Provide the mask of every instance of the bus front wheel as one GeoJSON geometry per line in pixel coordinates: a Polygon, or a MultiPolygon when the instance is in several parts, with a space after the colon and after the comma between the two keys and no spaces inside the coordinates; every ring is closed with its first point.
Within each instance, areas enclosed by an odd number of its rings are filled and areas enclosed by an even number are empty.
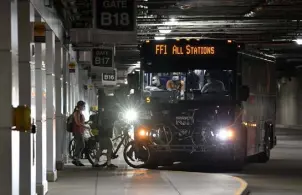
{"type": "Polygon", "coordinates": [[[260,153],[259,153],[257,157],[258,157],[258,162],[261,163],[265,163],[269,161],[270,159],[270,144],[269,140],[267,140],[264,145],[264,151],[260,153]]]}

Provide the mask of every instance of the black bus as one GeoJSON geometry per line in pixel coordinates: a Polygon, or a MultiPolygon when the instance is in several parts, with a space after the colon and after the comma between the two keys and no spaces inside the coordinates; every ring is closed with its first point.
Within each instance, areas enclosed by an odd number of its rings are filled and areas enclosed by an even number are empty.
{"type": "Polygon", "coordinates": [[[225,161],[237,168],[241,168],[248,156],[256,155],[259,162],[267,162],[270,157],[270,151],[276,143],[274,128],[275,120],[276,85],[275,70],[275,64],[254,60],[239,53],[244,49],[244,45],[236,43],[230,40],[210,40],[184,39],[176,40],[150,40],[142,44],[140,50],[141,66],[137,73],[139,80],[136,91],[136,96],[143,102],[140,108],[139,121],[135,128],[135,139],[136,149],[140,145],[142,149],[136,151],[138,158],[144,158],[144,166],[153,167],[172,164],[176,162],[198,162],[208,160],[219,162],[225,161]]]}

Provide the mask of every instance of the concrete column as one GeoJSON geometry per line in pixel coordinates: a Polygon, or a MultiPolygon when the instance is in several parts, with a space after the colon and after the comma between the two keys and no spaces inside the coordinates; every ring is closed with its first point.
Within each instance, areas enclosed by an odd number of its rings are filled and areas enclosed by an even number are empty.
{"type": "Polygon", "coordinates": [[[0,106],[2,111],[0,114],[0,155],[3,157],[0,162],[0,195],[19,195],[19,157],[20,153],[19,148],[19,132],[11,130],[12,124],[12,117],[11,113],[12,105],[16,107],[19,103],[18,94],[19,96],[18,79],[18,40],[17,11],[17,1],[0,1],[0,23],[5,27],[0,32],[0,57],[1,61],[0,82],[0,89],[1,93],[0,98],[0,106]]]}
{"type": "Polygon", "coordinates": [[[55,80],[54,68],[55,66],[55,34],[51,31],[46,31],[46,53],[45,57],[46,69],[46,102],[47,110],[46,108],[47,128],[47,179],[49,182],[53,182],[57,180],[56,159],[56,124],[55,115],[56,111],[55,80]]]}
{"type": "Polygon", "coordinates": [[[60,42],[56,42],[55,49],[56,47],[55,56],[56,54],[55,61],[55,77],[56,97],[56,169],[58,170],[62,170],[63,168],[64,163],[63,158],[63,148],[64,144],[63,143],[67,140],[63,137],[66,131],[66,127],[64,125],[63,104],[64,104],[63,100],[63,96],[62,92],[63,88],[62,84],[63,80],[62,70],[63,62],[63,50],[62,45],[60,42]]]}
{"type": "Polygon", "coordinates": [[[299,123],[298,119],[299,113],[298,115],[299,109],[298,110],[299,94],[299,81],[297,78],[293,78],[289,81],[281,85],[278,99],[279,99],[278,103],[278,107],[277,107],[279,115],[279,123],[283,125],[298,125],[299,123]]]}
{"type": "MultiPolygon", "coordinates": [[[[69,86],[69,81],[68,62],[68,51],[65,49],[64,48],[63,55],[63,98],[62,98],[64,103],[63,104],[63,109],[64,121],[66,122],[67,117],[70,115],[69,104],[69,92],[68,94],[69,86]]],[[[65,133],[64,135],[65,141],[63,146],[64,150],[64,162],[67,163],[69,159],[68,156],[69,156],[68,149],[68,140],[69,133],[67,133],[66,128],[66,124],[64,127],[65,133]]]]}
{"type": "MultiPolygon", "coordinates": [[[[18,1],[18,24],[19,56],[19,101],[20,105],[26,105],[30,106],[35,105],[31,98],[31,86],[35,84],[31,84],[31,72],[32,50],[31,44],[32,40],[33,30],[30,23],[34,21],[34,9],[29,1],[18,1]]],[[[20,195],[36,195],[36,135],[31,133],[26,133],[22,132],[24,133],[20,133],[20,195]]],[[[32,107],[33,111],[36,108],[32,107]]]]}
{"type": "MultiPolygon", "coordinates": [[[[68,110],[69,114],[73,114],[72,113],[74,109],[73,92],[74,90],[72,85],[73,81],[73,73],[71,73],[70,74],[68,65],[72,60],[71,54],[69,49],[68,51],[67,56],[67,64],[66,68],[67,80],[68,83],[67,84],[68,106],[68,110]]],[[[72,138],[72,134],[68,134],[68,139],[67,143],[68,153],[69,155],[69,142],[72,138]]]]}
{"type": "MultiPolygon", "coordinates": [[[[74,109],[75,105],[75,73],[69,73],[69,92],[70,98],[69,96],[70,102],[70,110],[72,111],[74,109]]],[[[69,63],[73,61],[72,57],[70,56],[72,55],[69,55],[70,57],[69,63]]]]}
{"type": "MultiPolygon", "coordinates": [[[[47,135],[46,128],[46,76],[45,63],[42,64],[43,59],[42,54],[42,43],[35,43],[35,70],[36,76],[35,74],[36,80],[36,110],[37,140],[37,195],[43,195],[47,193],[48,189],[48,183],[46,179],[46,165],[47,167],[46,160],[47,144],[46,133],[47,135]]],[[[43,45],[45,48],[45,43],[43,45]]]]}
{"type": "Polygon", "coordinates": [[[68,65],[70,62],[70,55],[67,49],[66,51],[66,66],[64,70],[65,70],[65,74],[64,72],[65,77],[66,81],[65,79],[66,94],[65,99],[66,97],[66,112],[68,116],[70,113],[71,107],[70,88],[70,77],[68,65]]]}

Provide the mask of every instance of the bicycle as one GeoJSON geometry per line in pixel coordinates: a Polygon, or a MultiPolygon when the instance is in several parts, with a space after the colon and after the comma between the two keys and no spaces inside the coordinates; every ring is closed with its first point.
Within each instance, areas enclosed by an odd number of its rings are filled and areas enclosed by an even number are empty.
{"type": "Polygon", "coordinates": [[[134,141],[129,142],[127,146],[125,146],[124,153],[124,159],[128,165],[134,168],[156,168],[158,159],[156,159],[156,151],[154,147],[150,147],[151,145],[156,146],[167,146],[168,149],[172,144],[174,136],[176,138],[175,133],[180,133],[179,139],[185,140],[189,138],[193,141],[193,135],[195,131],[194,126],[194,120],[195,112],[199,109],[188,110],[192,112],[192,114],[187,116],[191,119],[191,125],[185,127],[190,128],[190,133],[186,134],[181,131],[169,118],[168,120],[169,112],[162,111],[162,115],[158,115],[159,117],[159,123],[152,128],[148,134],[151,136],[147,139],[134,141]],[[133,152],[135,156],[134,157],[136,160],[144,162],[140,165],[136,165],[129,161],[128,157],[130,152],[133,152]],[[171,128],[176,130],[172,132],[171,128]]]}
{"type": "MultiPolygon", "coordinates": [[[[121,134],[117,136],[113,139],[112,138],[112,142],[114,148],[112,151],[112,159],[114,159],[118,158],[118,153],[121,147],[123,146],[125,147],[132,139],[130,135],[129,134],[128,130],[123,130],[121,134]],[[114,147],[116,145],[118,146],[114,147]]],[[[107,162],[107,159],[106,154],[108,153],[102,152],[100,156],[99,163],[100,166],[104,166],[107,162]],[[105,157],[103,162],[101,159],[103,157],[105,157]]]]}
{"type": "Polygon", "coordinates": [[[175,124],[168,118],[169,114],[169,113],[162,112],[163,117],[161,118],[166,122],[161,122],[155,126],[159,126],[158,132],[162,132],[165,136],[166,141],[164,141],[165,146],[166,145],[170,145],[173,141],[173,137],[177,139],[177,141],[185,141],[189,139],[195,144],[194,141],[193,137],[195,132],[194,123],[195,112],[200,109],[191,109],[187,111],[192,112],[191,116],[188,114],[183,117],[187,117],[187,120],[184,122],[180,121],[176,121],[177,124],[175,124]],[[185,126],[183,130],[176,126],[178,125],[185,126]],[[172,127],[176,131],[172,132],[172,127]]]}
{"type": "MultiPolygon", "coordinates": [[[[96,140],[96,136],[92,136],[94,137],[91,137],[87,140],[85,140],[85,147],[82,152],[81,157],[81,159],[87,159],[92,165],[94,162],[94,161],[96,153],[96,145],[97,141],[96,140]]],[[[76,143],[74,137],[69,143],[69,157],[73,159],[74,157],[75,147],[76,143]]]]}

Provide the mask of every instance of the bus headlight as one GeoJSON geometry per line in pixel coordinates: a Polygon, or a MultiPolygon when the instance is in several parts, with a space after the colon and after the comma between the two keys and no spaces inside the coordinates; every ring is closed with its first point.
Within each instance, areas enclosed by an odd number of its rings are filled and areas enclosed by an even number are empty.
{"type": "Polygon", "coordinates": [[[234,136],[234,131],[232,129],[228,129],[222,128],[224,129],[220,129],[216,135],[217,138],[223,141],[232,140],[234,136]]]}
{"type": "Polygon", "coordinates": [[[131,122],[137,120],[138,115],[136,111],[134,109],[130,109],[126,111],[124,115],[124,117],[127,121],[131,122]]]}

